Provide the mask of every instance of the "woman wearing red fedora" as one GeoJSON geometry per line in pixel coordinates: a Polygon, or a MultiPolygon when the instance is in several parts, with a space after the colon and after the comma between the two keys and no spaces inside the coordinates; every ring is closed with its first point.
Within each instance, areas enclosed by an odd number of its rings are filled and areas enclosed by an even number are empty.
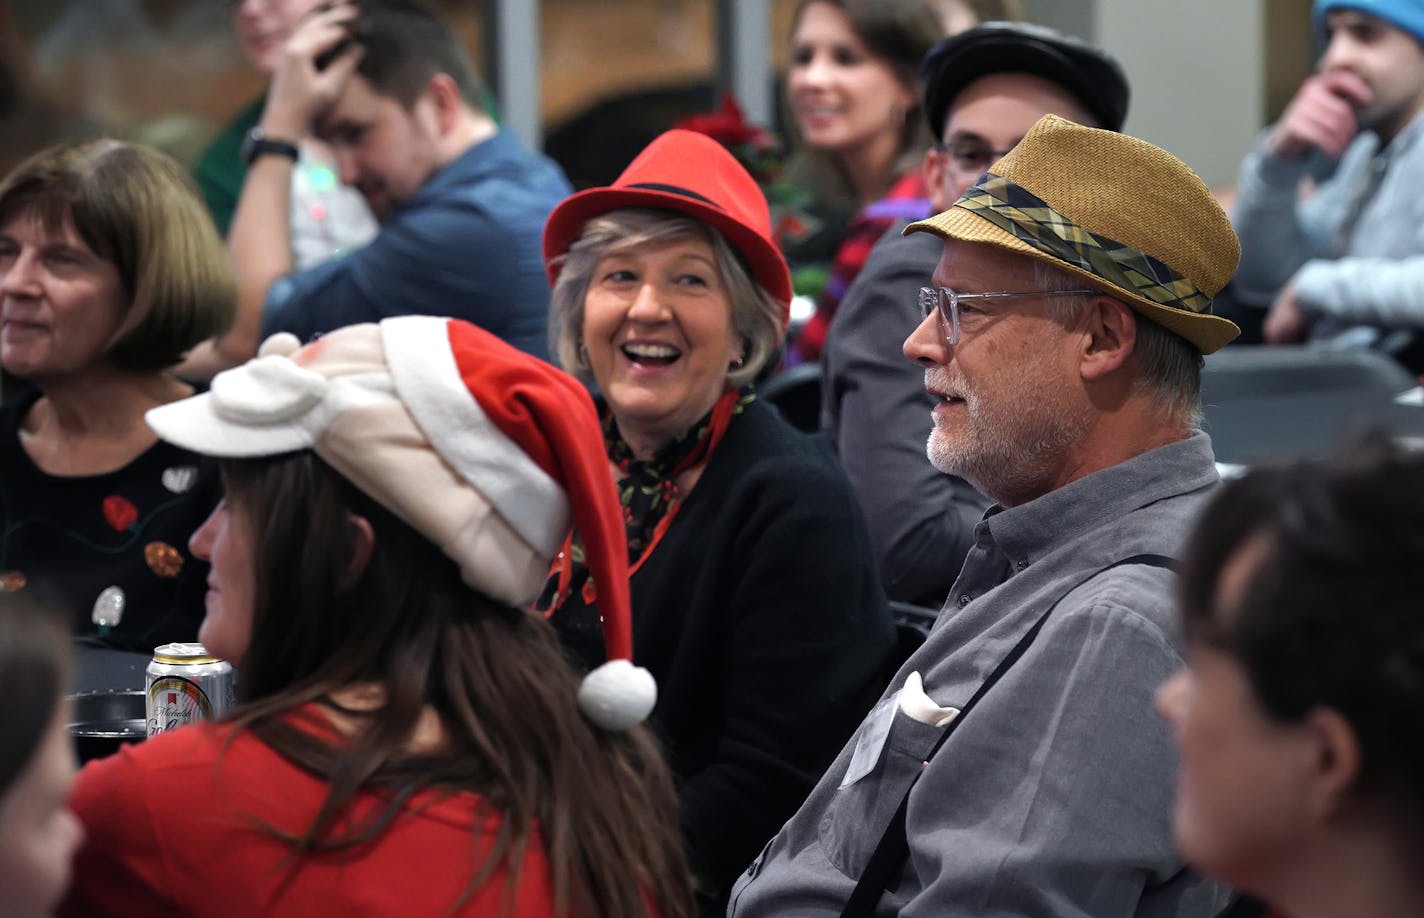
{"type": "MultiPolygon", "coordinates": [[[[894,639],[858,503],[829,452],[788,425],[748,387],[783,339],[792,289],[787,264],[772,241],[768,205],[752,178],[723,147],[704,135],[675,129],[654,140],[611,186],[578,192],[555,208],[545,228],[544,252],[554,290],[551,311],[552,348],[565,367],[596,386],[601,396],[605,445],[624,508],[633,604],[635,660],[656,676],[660,694],[651,719],[665,740],[679,784],[683,827],[708,911],[715,909],[733,879],[798,805],[877,696],[894,639]]],[[[559,552],[540,603],[572,652],[589,663],[603,658],[599,621],[606,584],[589,574],[581,532],[574,532],[559,552]]]]}

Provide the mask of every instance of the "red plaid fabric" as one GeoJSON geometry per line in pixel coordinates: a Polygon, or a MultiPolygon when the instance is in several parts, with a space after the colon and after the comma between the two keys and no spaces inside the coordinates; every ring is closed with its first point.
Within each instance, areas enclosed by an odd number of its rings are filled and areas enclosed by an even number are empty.
{"type": "Polygon", "coordinates": [[[818,299],[815,314],[800,330],[793,347],[798,362],[818,360],[830,325],[840,301],[864,265],[873,247],[891,226],[905,220],[918,220],[931,215],[931,206],[921,170],[915,169],[895,182],[884,197],[863,209],[848,223],[846,236],[837,251],[826,286],[818,299]]]}

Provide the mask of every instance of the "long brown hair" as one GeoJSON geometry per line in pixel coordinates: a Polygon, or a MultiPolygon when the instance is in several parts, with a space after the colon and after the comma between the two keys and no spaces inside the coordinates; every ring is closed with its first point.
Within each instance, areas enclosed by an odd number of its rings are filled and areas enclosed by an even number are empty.
{"type": "Polygon", "coordinates": [[[651,907],[664,917],[691,913],[691,882],[676,821],[676,801],[671,776],[646,728],[617,733],[602,732],[585,719],[576,703],[577,678],[544,620],[481,595],[462,583],[457,566],[430,541],[364,495],[309,451],[265,459],[224,461],[222,467],[231,512],[240,514],[254,545],[255,597],[251,640],[243,662],[234,721],[290,760],[330,781],[328,795],[305,835],[292,839],[294,871],[303,853],[355,846],[384,832],[414,794],[427,789],[476,792],[502,820],[493,849],[470,883],[456,909],[501,865],[509,869],[504,902],[508,910],[535,826],[545,846],[559,914],[639,915],[651,907]],[[341,712],[358,717],[363,727],[339,746],[292,722],[291,710],[360,683],[380,684],[385,700],[374,712],[341,712]],[[390,802],[373,819],[338,835],[336,830],[358,791],[375,785],[390,793],[390,802]],[[415,754],[404,751],[425,709],[437,712],[444,734],[439,751],[415,754]],[[375,548],[364,570],[352,577],[352,513],[367,519],[375,534],[375,548]]]}

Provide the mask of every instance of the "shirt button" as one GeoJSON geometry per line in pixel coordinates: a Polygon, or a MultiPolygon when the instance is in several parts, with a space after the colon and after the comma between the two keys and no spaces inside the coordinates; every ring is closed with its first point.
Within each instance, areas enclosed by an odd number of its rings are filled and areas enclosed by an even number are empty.
{"type": "Polygon", "coordinates": [[[1015,571],[1021,572],[1029,566],[1028,560],[1024,559],[1020,559],[1015,564],[1015,571]]]}
{"type": "Polygon", "coordinates": [[[973,600],[973,596],[966,593],[959,596],[957,600],[958,604],[962,607],[966,606],[973,600]]]}

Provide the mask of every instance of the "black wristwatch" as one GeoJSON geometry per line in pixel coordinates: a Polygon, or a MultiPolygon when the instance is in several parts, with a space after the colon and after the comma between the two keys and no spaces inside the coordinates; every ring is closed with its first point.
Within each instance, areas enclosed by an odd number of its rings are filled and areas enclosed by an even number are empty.
{"type": "Polygon", "coordinates": [[[249,166],[258,158],[264,155],[277,155],[286,157],[295,162],[299,157],[298,145],[290,141],[267,137],[260,126],[255,126],[245,135],[240,154],[242,159],[249,166]]]}

